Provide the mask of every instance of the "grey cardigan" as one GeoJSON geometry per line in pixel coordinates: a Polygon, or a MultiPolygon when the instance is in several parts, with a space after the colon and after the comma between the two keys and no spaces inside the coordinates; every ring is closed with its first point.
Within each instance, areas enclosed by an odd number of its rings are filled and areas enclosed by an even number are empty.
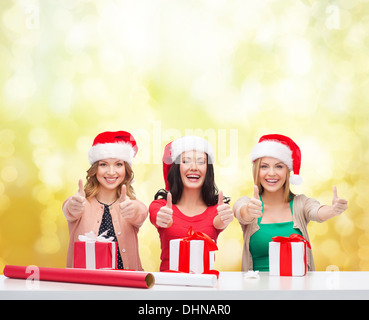
{"type": "MultiPolygon", "coordinates": [[[[294,197],[293,208],[293,216],[294,228],[298,228],[302,233],[305,239],[310,242],[307,230],[307,225],[309,221],[323,222],[318,218],[318,209],[322,206],[316,199],[309,198],[304,195],[298,195],[294,197]]],[[[244,243],[243,247],[242,264],[242,271],[253,270],[253,263],[251,254],[249,250],[250,237],[258,230],[260,229],[257,223],[257,219],[248,222],[242,219],[240,213],[240,209],[249,202],[250,198],[245,196],[243,196],[234,203],[233,210],[236,217],[241,225],[244,243]]],[[[307,253],[307,266],[309,271],[314,271],[315,267],[311,249],[308,248],[307,253]]]]}

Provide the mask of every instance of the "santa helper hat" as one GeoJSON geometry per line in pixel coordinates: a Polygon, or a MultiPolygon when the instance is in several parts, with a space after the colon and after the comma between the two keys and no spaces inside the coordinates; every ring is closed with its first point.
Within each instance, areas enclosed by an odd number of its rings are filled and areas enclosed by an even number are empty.
{"type": "Polygon", "coordinates": [[[192,151],[192,150],[206,153],[208,157],[208,163],[213,164],[215,161],[215,157],[214,152],[211,146],[208,141],[200,137],[196,136],[184,136],[167,144],[164,150],[163,161],[163,173],[165,184],[165,188],[168,192],[170,189],[169,183],[167,179],[168,174],[172,165],[176,160],[178,156],[187,151],[192,151]]]}
{"type": "Polygon", "coordinates": [[[88,153],[89,161],[91,165],[97,161],[112,158],[121,160],[127,162],[132,168],[132,161],[137,153],[138,149],[136,142],[134,138],[130,133],[125,131],[121,131],[111,132],[107,131],[97,135],[93,142],[93,144],[88,153]]]}
{"type": "Polygon", "coordinates": [[[291,184],[298,185],[302,183],[302,179],[299,174],[301,165],[301,152],[299,147],[293,140],[286,136],[277,134],[271,134],[262,136],[259,140],[259,143],[254,147],[251,153],[251,161],[253,162],[258,159],[262,157],[271,157],[276,158],[280,160],[285,164],[286,164],[289,170],[293,171],[293,175],[291,175],[289,180],[291,184]]]}

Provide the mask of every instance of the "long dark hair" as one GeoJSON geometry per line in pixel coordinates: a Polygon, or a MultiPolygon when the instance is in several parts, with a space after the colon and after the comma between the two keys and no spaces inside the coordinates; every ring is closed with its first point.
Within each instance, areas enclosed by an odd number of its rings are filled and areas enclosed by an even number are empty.
{"type": "MultiPolygon", "coordinates": [[[[202,198],[207,206],[215,206],[218,202],[218,189],[215,183],[214,176],[214,169],[213,164],[207,164],[207,169],[204,181],[201,192],[202,192],[202,198]]],[[[180,155],[174,162],[171,167],[168,174],[167,179],[169,183],[170,187],[170,191],[172,195],[172,203],[174,204],[178,203],[181,198],[183,190],[183,184],[180,173],[180,155]]],[[[155,195],[155,200],[160,199],[166,199],[167,197],[168,191],[164,189],[160,189],[155,195]]],[[[228,197],[223,197],[223,202],[228,203],[232,200],[228,197]]]]}

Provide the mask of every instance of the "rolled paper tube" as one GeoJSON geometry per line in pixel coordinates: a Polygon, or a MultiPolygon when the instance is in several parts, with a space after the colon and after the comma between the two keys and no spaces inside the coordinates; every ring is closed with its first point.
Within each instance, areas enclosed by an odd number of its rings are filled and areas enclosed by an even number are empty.
{"type": "Polygon", "coordinates": [[[208,274],[195,274],[168,272],[153,272],[155,279],[155,283],[158,285],[171,285],[190,286],[194,286],[215,287],[217,284],[217,276],[208,274]]]}
{"type": "MultiPolygon", "coordinates": [[[[128,287],[143,288],[151,288],[156,283],[153,274],[144,272],[126,272],[118,270],[94,270],[71,268],[72,269],[52,268],[38,267],[38,271],[37,276],[33,276],[32,279],[36,280],[78,283],[88,284],[103,285],[128,287]]],[[[25,279],[30,278],[31,275],[26,266],[22,266],[6,265],[3,272],[6,277],[12,278],[25,279]]]]}

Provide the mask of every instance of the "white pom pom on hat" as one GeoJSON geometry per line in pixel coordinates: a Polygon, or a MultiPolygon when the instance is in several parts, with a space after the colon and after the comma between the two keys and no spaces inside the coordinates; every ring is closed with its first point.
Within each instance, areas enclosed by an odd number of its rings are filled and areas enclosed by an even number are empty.
{"type": "Polygon", "coordinates": [[[293,171],[293,175],[291,175],[289,180],[291,184],[296,185],[301,184],[303,180],[299,174],[301,165],[301,152],[299,147],[293,140],[286,136],[277,134],[271,134],[262,136],[259,140],[259,143],[254,147],[251,153],[251,163],[258,159],[262,157],[271,157],[276,158],[282,161],[286,164],[290,171],[293,171]]]}

